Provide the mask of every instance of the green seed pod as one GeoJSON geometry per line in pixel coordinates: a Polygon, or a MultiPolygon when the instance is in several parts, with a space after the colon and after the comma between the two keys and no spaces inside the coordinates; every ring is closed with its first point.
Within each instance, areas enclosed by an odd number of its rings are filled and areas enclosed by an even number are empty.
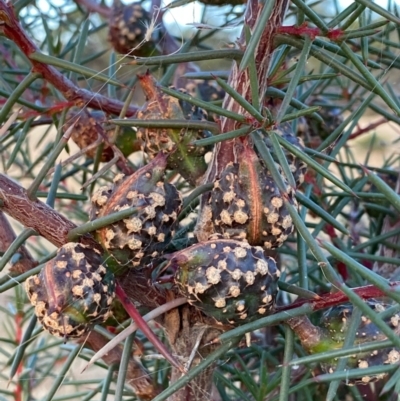
{"type": "Polygon", "coordinates": [[[114,281],[113,276],[102,263],[101,255],[97,250],[78,243],[69,243],[64,245],[59,249],[55,258],[46,263],[40,273],[27,279],[25,285],[28,296],[35,309],[35,313],[45,329],[54,336],[66,338],[78,338],[85,334],[93,325],[104,323],[111,315],[111,307],[114,297],[114,281]]]}
{"type": "MultiPolygon", "coordinates": [[[[168,153],[170,155],[168,159],[168,168],[176,171],[192,184],[195,185],[197,181],[204,173],[207,167],[204,156],[208,149],[204,147],[197,147],[191,144],[194,140],[206,137],[210,135],[208,131],[187,129],[147,128],[139,128],[138,135],[143,151],[152,159],[160,152],[168,153]]],[[[145,120],[153,119],[158,120],[206,120],[206,113],[198,107],[165,94],[156,86],[156,83],[150,75],[146,75],[139,77],[141,85],[146,95],[148,101],[142,110],[138,114],[138,118],[145,120]]]]}
{"type": "Polygon", "coordinates": [[[261,247],[254,247],[244,242],[232,240],[217,240],[202,242],[170,255],[169,267],[176,270],[175,281],[182,295],[188,298],[189,302],[209,316],[214,317],[219,323],[236,325],[243,324],[267,315],[273,311],[278,288],[277,283],[280,273],[273,258],[267,256],[261,247]]]}
{"type": "Polygon", "coordinates": [[[146,36],[148,28],[151,24],[151,18],[149,13],[144,9],[140,3],[133,3],[129,5],[124,5],[119,1],[115,1],[112,8],[109,23],[109,39],[114,49],[121,54],[127,54],[131,56],[146,57],[153,55],[156,49],[156,45],[152,37],[148,38],[146,36]]]}
{"type": "MultiPolygon", "coordinates": [[[[335,344],[335,348],[341,348],[347,332],[353,309],[353,304],[346,304],[329,309],[324,315],[321,322],[321,327],[325,328],[330,342],[335,344]]],[[[400,354],[399,350],[393,347],[388,348],[366,352],[361,352],[349,357],[347,364],[349,368],[365,368],[387,364],[400,363],[400,354]]],[[[368,342],[388,340],[386,335],[382,333],[378,327],[366,316],[362,316],[360,324],[356,333],[356,337],[354,345],[360,345],[368,342]]],[[[362,376],[358,378],[353,378],[346,381],[347,385],[363,384],[367,384],[384,378],[387,374],[383,373],[382,374],[362,376]]],[[[400,332],[399,324],[400,318],[400,314],[395,314],[387,320],[387,324],[393,328],[396,332],[400,332]]],[[[337,361],[328,361],[321,364],[321,368],[328,373],[333,373],[336,368],[337,361]]],[[[366,301],[370,307],[378,313],[383,311],[387,306],[374,300],[366,301]]]]}
{"type": "MultiPolygon", "coordinates": [[[[214,187],[210,194],[208,202],[204,207],[202,214],[210,216],[213,229],[210,235],[214,233],[221,235],[225,238],[245,240],[251,245],[262,246],[266,249],[273,249],[281,246],[294,229],[293,221],[284,203],[282,195],[268,170],[263,167],[256,154],[250,147],[244,144],[240,151],[240,158],[238,163],[229,163],[220,175],[219,179],[214,182],[214,187]]],[[[293,189],[287,184],[287,197],[293,205],[297,206],[293,189]]]]}
{"type": "Polygon", "coordinates": [[[133,206],[137,210],[129,217],[102,228],[97,231],[100,243],[119,263],[131,267],[142,267],[161,254],[173,237],[178,215],[181,209],[182,201],[179,191],[171,184],[164,182],[164,175],[167,163],[165,155],[161,154],[150,163],[140,169],[132,175],[124,178],[122,174],[116,176],[113,187],[101,187],[92,198],[91,220],[111,214],[133,206]]]}

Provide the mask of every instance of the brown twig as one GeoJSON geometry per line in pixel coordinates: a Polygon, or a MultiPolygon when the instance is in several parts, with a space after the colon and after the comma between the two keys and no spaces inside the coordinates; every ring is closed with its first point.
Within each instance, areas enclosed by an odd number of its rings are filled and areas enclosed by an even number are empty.
{"type": "MultiPolygon", "coordinates": [[[[267,87],[268,69],[270,64],[270,60],[274,49],[273,37],[277,33],[281,26],[288,6],[288,0],[276,0],[273,10],[264,30],[254,54],[254,58],[256,67],[259,86],[259,93],[260,99],[263,99],[263,95],[266,91],[267,87]]],[[[234,63],[227,83],[242,96],[250,102],[252,101],[249,75],[248,69],[239,70],[239,65],[234,63]]],[[[252,31],[255,27],[258,21],[263,8],[257,0],[248,0],[245,16],[245,25],[252,31]]],[[[240,105],[229,96],[225,96],[223,107],[228,110],[243,115],[249,114],[240,105]]],[[[220,121],[221,128],[220,132],[222,133],[231,131],[237,128],[236,126],[237,122],[229,118],[222,117],[220,121]]],[[[243,49],[246,48],[245,30],[243,29],[241,36],[238,43],[239,47],[243,49]]],[[[229,141],[223,141],[224,144],[229,141]]]]}
{"type": "Polygon", "coordinates": [[[385,118],[383,118],[376,121],[363,128],[358,128],[358,130],[354,132],[350,135],[349,140],[354,139],[364,134],[369,132],[383,124],[387,123],[389,121],[385,118]]]}
{"type": "MultiPolygon", "coordinates": [[[[254,53],[254,58],[258,80],[258,94],[260,101],[264,101],[264,95],[266,91],[268,82],[268,70],[274,47],[274,43],[273,39],[279,28],[282,24],[289,2],[288,0],[276,0],[272,11],[254,53]]],[[[217,143],[214,147],[211,161],[207,170],[204,176],[204,183],[215,182],[224,168],[230,163],[239,163],[242,157],[241,146],[241,138],[236,138],[217,143]]],[[[252,97],[249,73],[249,68],[239,69],[238,63],[234,62],[227,82],[229,86],[249,102],[252,103],[252,97]]],[[[244,18],[244,26],[253,31],[257,24],[262,13],[263,7],[257,0],[248,0],[244,18]]],[[[223,108],[237,114],[249,117],[249,121],[254,120],[243,107],[230,96],[226,93],[223,103],[223,108]]],[[[242,123],[227,117],[221,117],[218,122],[220,127],[220,133],[225,133],[238,129],[242,123]]],[[[206,240],[209,235],[209,222],[200,214],[196,230],[196,234],[199,241],[206,240]]],[[[241,36],[238,41],[239,48],[246,49],[246,32],[243,28],[241,36]]],[[[201,197],[201,203],[204,204],[208,195],[206,194],[201,197]]]]}
{"type": "MultiPolygon", "coordinates": [[[[3,174],[0,174],[0,198],[3,202],[2,210],[28,228],[34,229],[37,233],[45,238],[58,247],[69,241],[66,241],[69,230],[77,226],[44,203],[39,201],[31,201],[28,197],[26,190],[3,174]]],[[[97,243],[93,240],[93,245],[97,243]]]]}
{"type": "MultiPolygon", "coordinates": [[[[40,52],[40,50],[33,41],[29,38],[16,17],[13,8],[12,3],[7,3],[3,0],[0,0],[0,22],[2,22],[2,30],[5,36],[16,44],[31,62],[34,71],[40,73],[45,80],[50,83],[60,91],[67,100],[72,101],[78,106],[86,105],[95,109],[99,109],[112,114],[119,114],[124,106],[122,102],[104,96],[78,87],[70,80],[52,66],[30,59],[30,56],[34,53],[40,52]]],[[[128,116],[134,116],[139,109],[134,106],[130,106],[125,114],[128,116]]]]}

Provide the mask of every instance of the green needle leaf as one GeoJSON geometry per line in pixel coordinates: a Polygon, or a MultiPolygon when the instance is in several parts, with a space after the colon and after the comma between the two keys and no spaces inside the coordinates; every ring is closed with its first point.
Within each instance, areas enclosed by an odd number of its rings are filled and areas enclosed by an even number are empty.
{"type": "Polygon", "coordinates": [[[215,77],[215,79],[221,87],[223,89],[240,105],[252,116],[258,120],[256,121],[263,122],[264,118],[258,110],[245,99],[223,80],[217,77],[215,77]]]}
{"type": "Polygon", "coordinates": [[[354,0],[358,3],[370,9],[380,15],[384,18],[395,23],[396,25],[400,25],[400,19],[379,5],[371,1],[367,0],[354,0]]]}
{"type": "Polygon", "coordinates": [[[181,63],[199,61],[213,60],[220,59],[229,59],[238,60],[242,59],[243,51],[238,49],[227,49],[225,50],[212,50],[193,52],[171,55],[167,56],[158,56],[147,58],[137,59],[133,61],[126,63],[126,65],[144,65],[148,66],[155,65],[159,66],[163,65],[167,65],[175,63],[181,63]]]}
{"type": "Polygon", "coordinates": [[[246,123],[247,119],[243,116],[239,114],[225,110],[225,109],[218,107],[209,103],[192,97],[181,92],[164,87],[160,87],[162,91],[174,97],[188,102],[218,115],[228,117],[240,122],[246,123]]]}
{"type": "Polygon", "coordinates": [[[278,136],[277,138],[281,145],[284,147],[297,157],[305,162],[309,166],[319,173],[325,178],[333,183],[343,190],[353,195],[355,194],[352,189],[345,184],[339,179],[331,173],[324,167],[310,157],[304,152],[297,148],[291,144],[285,139],[278,136]]]}
{"type": "Polygon", "coordinates": [[[71,349],[70,353],[67,359],[63,362],[62,367],[60,371],[53,382],[51,387],[44,398],[44,401],[52,401],[54,396],[62,385],[68,372],[70,369],[73,363],[81,351],[84,345],[77,345],[71,349]]]}
{"type": "Polygon", "coordinates": [[[391,109],[395,111],[397,115],[400,115],[400,109],[395,101],[393,100],[380,83],[372,74],[362,62],[355,54],[353,50],[344,42],[341,44],[341,48],[349,59],[355,66],[365,78],[370,85],[373,90],[373,92],[380,96],[386,103],[391,109]]]}
{"type": "Polygon", "coordinates": [[[285,346],[283,360],[283,365],[281,381],[280,390],[280,394],[279,401],[287,401],[289,398],[289,391],[291,384],[291,367],[287,364],[293,359],[294,339],[294,334],[290,327],[287,324],[285,327],[285,346]]]}
{"type": "Polygon", "coordinates": [[[324,241],[322,244],[324,248],[328,250],[336,259],[346,264],[347,267],[353,270],[359,274],[364,278],[370,283],[374,285],[385,293],[389,297],[400,303],[400,294],[393,290],[389,283],[379,275],[376,273],[357,262],[351,257],[347,255],[347,254],[328,242],[324,241]]]}
{"type": "MultiPolygon", "coordinates": [[[[12,94],[8,95],[6,103],[2,107],[0,113],[0,124],[5,123],[8,115],[15,103],[20,103],[22,104],[19,100],[24,92],[29,88],[34,81],[38,79],[41,75],[37,73],[30,72],[18,85],[14,90],[12,94]]],[[[0,93],[2,96],[4,94],[0,93]]]]}
{"type": "MultiPolygon", "coordinates": [[[[304,46],[302,50],[299,58],[292,78],[286,91],[285,98],[284,98],[277,115],[276,120],[277,124],[279,124],[284,116],[297,89],[300,77],[304,72],[304,68],[306,64],[312,43],[311,39],[307,36],[304,41],[304,46]]],[[[300,2],[304,5],[306,3],[300,2]]]]}
{"type": "Polygon", "coordinates": [[[77,73],[88,79],[94,79],[102,82],[120,87],[125,86],[119,82],[100,72],[98,72],[82,65],[73,63],[66,60],[64,60],[37,52],[30,54],[30,59],[47,64],[77,73]]]}
{"type": "Polygon", "coordinates": [[[331,216],[331,214],[325,211],[322,207],[317,204],[300,192],[296,192],[296,199],[302,204],[312,211],[317,215],[337,229],[346,235],[350,235],[349,231],[335,218],[331,216]]]}
{"type": "Polygon", "coordinates": [[[378,189],[381,193],[385,195],[393,207],[399,212],[400,212],[400,196],[387,184],[378,176],[374,173],[365,168],[363,168],[363,169],[366,174],[368,178],[378,189]]]}
{"type": "Polygon", "coordinates": [[[135,207],[131,207],[121,211],[109,214],[109,215],[101,217],[92,221],[86,223],[69,231],[68,236],[69,240],[74,241],[80,236],[90,232],[95,231],[99,229],[119,221],[130,216],[139,210],[135,207]]]}

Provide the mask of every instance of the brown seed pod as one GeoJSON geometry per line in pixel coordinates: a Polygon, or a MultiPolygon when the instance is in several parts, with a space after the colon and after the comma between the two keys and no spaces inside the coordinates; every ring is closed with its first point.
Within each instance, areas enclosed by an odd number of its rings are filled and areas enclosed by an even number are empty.
{"type": "MultiPolygon", "coordinates": [[[[229,163],[220,175],[219,179],[214,182],[214,187],[209,196],[208,201],[203,208],[202,214],[210,219],[211,228],[209,235],[216,233],[221,235],[225,238],[244,240],[248,241],[250,245],[257,245],[262,246],[266,249],[273,249],[281,246],[294,229],[292,219],[284,203],[284,199],[268,170],[262,165],[254,151],[245,144],[240,150],[240,161],[236,163],[229,163]]],[[[293,189],[287,184],[287,191],[285,195],[293,205],[297,206],[293,189]]]]}
{"type": "Polygon", "coordinates": [[[32,304],[35,308],[35,313],[43,326],[49,333],[58,337],[69,338],[77,338],[82,336],[95,324],[104,323],[111,315],[111,307],[114,297],[114,280],[113,276],[102,263],[101,255],[97,250],[78,243],[69,243],[62,246],[57,252],[57,256],[46,264],[39,274],[28,278],[25,283],[25,288],[32,304]]]}
{"type": "MultiPolygon", "coordinates": [[[[105,115],[103,112],[95,111],[89,112],[86,110],[79,110],[73,109],[69,111],[66,119],[65,130],[69,129],[73,125],[74,125],[71,138],[78,146],[80,149],[84,149],[91,145],[98,140],[102,140],[104,144],[100,162],[109,162],[113,157],[113,149],[106,143],[104,143],[104,139],[109,137],[102,124],[105,119],[105,115]]],[[[98,146],[95,147],[86,151],[86,156],[94,160],[98,146]]]]}
{"type": "Polygon", "coordinates": [[[119,1],[115,1],[112,8],[109,23],[109,39],[114,49],[121,54],[127,54],[131,56],[146,57],[150,55],[154,52],[156,45],[152,37],[148,38],[146,35],[151,22],[150,14],[144,9],[140,3],[133,3],[129,5],[124,5],[119,1]]]}
{"type": "Polygon", "coordinates": [[[181,209],[182,201],[179,191],[171,184],[164,182],[164,175],[167,163],[165,155],[161,154],[150,163],[140,169],[132,175],[124,178],[122,174],[117,176],[112,187],[101,187],[92,198],[91,221],[99,217],[103,217],[130,207],[135,207],[136,211],[129,217],[102,228],[97,231],[101,245],[121,264],[131,267],[143,267],[156,257],[160,255],[166,247],[174,234],[174,229],[177,223],[177,217],[181,209]]]}
{"type": "MultiPolygon", "coordinates": [[[[207,148],[194,146],[192,142],[210,135],[208,131],[190,129],[146,128],[139,128],[138,133],[138,138],[141,142],[143,151],[152,159],[160,152],[168,153],[170,155],[168,159],[168,168],[175,170],[179,173],[192,184],[196,184],[197,180],[203,175],[207,167],[204,158],[207,148]]],[[[143,109],[138,114],[138,118],[145,120],[155,119],[156,120],[194,120],[198,121],[207,119],[207,114],[196,106],[163,93],[149,73],[139,77],[140,82],[148,100],[143,109]]]]}
{"type": "MultiPolygon", "coordinates": [[[[114,129],[105,131],[104,125],[107,119],[106,115],[101,111],[93,111],[72,109],[68,113],[65,125],[65,131],[73,126],[71,138],[77,144],[80,149],[85,149],[96,142],[99,143],[85,152],[88,158],[94,159],[101,142],[103,144],[103,148],[100,160],[102,162],[108,162],[115,156],[112,147],[106,141],[114,135],[114,129]]],[[[123,127],[119,132],[114,145],[126,156],[140,150],[140,145],[136,137],[136,132],[132,129],[128,127],[123,127]]]]}
{"type": "Polygon", "coordinates": [[[212,240],[196,244],[177,252],[170,256],[169,267],[176,270],[175,281],[182,295],[186,297],[192,305],[201,310],[206,314],[215,318],[218,322],[236,325],[243,324],[267,315],[273,311],[278,288],[277,283],[280,273],[273,258],[267,256],[261,247],[254,247],[244,242],[232,240],[212,240]]]}

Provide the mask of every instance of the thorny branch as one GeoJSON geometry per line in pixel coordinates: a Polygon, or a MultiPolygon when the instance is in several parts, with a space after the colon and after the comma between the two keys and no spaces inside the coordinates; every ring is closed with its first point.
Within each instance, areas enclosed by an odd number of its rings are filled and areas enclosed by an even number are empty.
{"type": "MultiPolygon", "coordinates": [[[[72,101],[78,106],[86,105],[95,109],[103,110],[105,113],[119,114],[124,106],[122,102],[104,96],[78,87],[69,79],[52,66],[31,59],[30,57],[34,52],[41,52],[34,42],[29,38],[16,17],[11,2],[7,2],[0,0],[0,19],[2,31],[6,37],[15,43],[31,62],[34,71],[40,73],[44,79],[58,89],[67,100],[72,101]]],[[[139,109],[134,106],[130,106],[126,112],[126,116],[133,116],[139,109]]]]}
{"type": "MultiPolygon", "coordinates": [[[[276,0],[273,10],[264,30],[254,54],[254,58],[257,72],[260,99],[263,99],[267,88],[268,70],[274,49],[273,37],[281,26],[288,6],[288,0],[276,0]]],[[[239,139],[224,141],[216,144],[213,153],[213,158],[205,178],[205,182],[213,182],[221,171],[219,170],[230,162],[234,161],[237,156],[235,146],[239,139]]],[[[228,85],[248,101],[252,102],[248,67],[240,71],[238,63],[234,62],[228,80],[228,85]]],[[[248,0],[245,15],[245,24],[252,32],[256,26],[263,8],[257,0],[248,0]]],[[[247,115],[246,111],[232,98],[226,94],[223,104],[223,108],[241,115],[247,115]]],[[[222,116],[219,122],[220,126],[220,132],[225,133],[239,128],[236,121],[222,116]]],[[[243,29],[241,36],[238,42],[240,48],[245,49],[246,45],[245,30],[243,29]]]]}

